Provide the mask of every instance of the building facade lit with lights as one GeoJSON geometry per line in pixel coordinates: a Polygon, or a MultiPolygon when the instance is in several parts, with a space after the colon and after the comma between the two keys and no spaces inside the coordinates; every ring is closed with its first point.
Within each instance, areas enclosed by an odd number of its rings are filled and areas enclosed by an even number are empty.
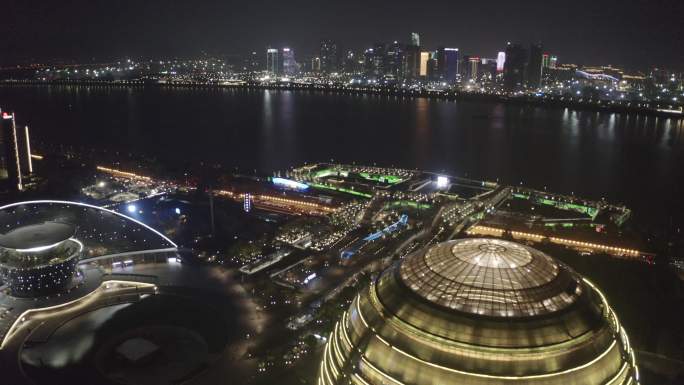
{"type": "Polygon", "coordinates": [[[83,252],[83,244],[73,237],[75,232],[75,227],[69,224],[54,222],[44,222],[37,224],[22,226],[0,235],[0,279],[7,284],[13,296],[22,297],[30,297],[60,292],[70,286],[76,273],[76,266],[83,252]]]}
{"type": "Polygon", "coordinates": [[[24,137],[17,131],[15,118],[15,114],[4,111],[0,111],[0,144],[0,168],[6,170],[8,184],[11,190],[20,191],[24,189],[24,174],[32,172],[33,167],[30,152],[30,144],[28,126],[23,129],[24,137]]]}
{"type": "Polygon", "coordinates": [[[628,338],[617,317],[598,288],[566,266],[544,253],[530,247],[503,240],[470,238],[446,242],[413,254],[385,271],[356,297],[335,327],[326,346],[317,384],[469,385],[510,384],[554,384],[621,385],[638,384],[638,372],[628,338]]]}

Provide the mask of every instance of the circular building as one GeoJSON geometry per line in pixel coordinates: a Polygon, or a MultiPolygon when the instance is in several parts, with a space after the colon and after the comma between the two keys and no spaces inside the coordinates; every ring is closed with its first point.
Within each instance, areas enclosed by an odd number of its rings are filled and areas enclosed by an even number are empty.
{"type": "Polygon", "coordinates": [[[638,372],[628,339],[617,318],[598,289],[571,269],[542,252],[513,242],[491,239],[461,239],[440,244],[412,255],[385,271],[357,296],[334,329],[325,350],[319,374],[319,384],[394,385],[482,385],[497,384],[536,385],[600,385],[637,384],[638,372]]]}
{"type": "Polygon", "coordinates": [[[70,286],[76,271],[76,266],[83,250],[82,243],[73,238],[75,227],[69,224],[54,222],[42,222],[42,223],[17,227],[6,233],[0,235],[0,280],[7,284],[13,295],[22,297],[43,295],[61,291],[70,286]]]}

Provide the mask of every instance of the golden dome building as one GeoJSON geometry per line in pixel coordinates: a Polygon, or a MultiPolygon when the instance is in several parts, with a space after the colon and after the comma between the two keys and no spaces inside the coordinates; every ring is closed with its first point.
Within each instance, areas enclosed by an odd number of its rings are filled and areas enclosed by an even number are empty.
{"type": "Polygon", "coordinates": [[[507,241],[491,239],[462,239],[443,243],[412,255],[388,269],[358,295],[335,327],[326,346],[319,374],[319,385],[347,384],[364,385],[478,385],[501,384],[530,385],[623,385],[638,383],[638,372],[627,336],[603,295],[594,285],[563,264],[544,253],[530,247],[507,241]]]}

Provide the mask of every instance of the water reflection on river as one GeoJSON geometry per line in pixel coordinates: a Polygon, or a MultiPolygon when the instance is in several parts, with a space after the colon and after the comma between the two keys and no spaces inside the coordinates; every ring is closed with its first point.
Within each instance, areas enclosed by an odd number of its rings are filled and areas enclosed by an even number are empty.
{"type": "Polygon", "coordinates": [[[625,203],[656,225],[681,224],[684,208],[684,125],[682,121],[644,116],[478,102],[462,102],[378,96],[353,96],[319,92],[220,89],[110,88],[63,86],[0,86],[0,106],[15,109],[20,122],[31,123],[36,148],[40,149],[42,143],[60,143],[90,148],[123,149],[156,157],[168,165],[204,160],[249,170],[269,171],[311,161],[335,161],[388,165],[435,170],[529,186],[625,203]]]}

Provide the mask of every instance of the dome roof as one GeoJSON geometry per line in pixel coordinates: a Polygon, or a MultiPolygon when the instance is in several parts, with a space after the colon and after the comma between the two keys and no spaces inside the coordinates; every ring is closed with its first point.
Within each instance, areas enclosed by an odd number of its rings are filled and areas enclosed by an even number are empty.
{"type": "Polygon", "coordinates": [[[73,236],[75,232],[75,226],[70,224],[50,221],[40,223],[22,226],[13,229],[6,233],[0,235],[0,247],[18,250],[22,250],[51,247],[73,236]]]}
{"type": "Polygon", "coordinates": [[[334,328],[328,341],[321,365],[319,383],[325,385],[359,384],[450,385],[524,384],[529,385],[623,385],[637,383],[637,372],[627,336],[604,297],[595,286],[560,262],[536,249],[504,240],[484,239],[460,239],[439,244],[412,254],[384,271],[366,288],[362,290],[334,328]]]}
{"type": "Polygon", "coordinates": [[[402,281],[417,294],[434,304],[470,313],[494,316],[530,316],[551,313],[562,309],[575,302],[581,292],[578,276],[568,273],[549,256],[535,249],[511,242],[493,239],[462,239],[435,246],[423,254],[414,255],[406,259],[399,268],[402,281]]]}

